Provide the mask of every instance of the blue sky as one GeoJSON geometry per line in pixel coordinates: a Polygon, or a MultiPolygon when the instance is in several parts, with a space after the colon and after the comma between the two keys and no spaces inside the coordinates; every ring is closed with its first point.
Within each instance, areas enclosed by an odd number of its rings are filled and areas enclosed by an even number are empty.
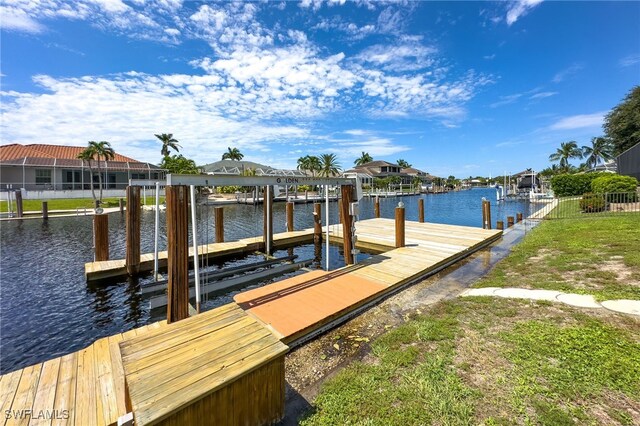
{"type": "Polygon", "coordinates": [[[51,143],[83,146],[90,140],[108,140],[117,152],[152,163],[160,162],[160,146],[153,133],[173,133],[183,147],[180,152],[202,164],[217,160],[228,146],[240,148],[246,159],[285,168],[295,168],[299,156],[334,152],[345,169],[365,150],[376,159],[392,161],[402,158],[421,169],[439,176],[497,175],[530,167],[539,170],[549,165],[548,157],[562,141],[575,140],[581,145],[602,134],[602,119],[640,80],[640,2],[561,2],[530,0],[519,2],[443,2],[329,1],[224,3],[171,0],[5,0],[1,3],[1,59],[2,143],[51,143]]]}

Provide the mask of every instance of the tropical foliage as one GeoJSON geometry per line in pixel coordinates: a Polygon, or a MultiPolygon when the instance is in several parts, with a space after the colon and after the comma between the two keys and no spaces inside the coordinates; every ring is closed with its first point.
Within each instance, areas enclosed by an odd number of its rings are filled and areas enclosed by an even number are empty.
{"type": "Polygon", "coordinates": [[[308,156],[300,157],[297,161],[297,169],[303,171],[309,171],[314,177],[316,174],[316,172],[319,172],[321,168],[321,161],[317,156],[313,156],[307,155],[308,156]]]}
{"type": "Polygon", "coordinates": [[[624,100],[605,116],[604,125],[605,134],[611,140],[613,147],[613,154],[618,155],[640,142],[640,86],[635,86],[627,95],[624,100]]]}
{"type": "Polygon", "coordinates": [[[162,143],[161,154],[164,158],[169,156],[169,149],[174,149],[177,153],[181,147],[178,142],[174,137],[173,139],[173,134],[169,133],[170,134],[161,133],[163,134],[155,134],[156,138],[158,138],[162,143]]]}
{"type": "Polygon", "coordinates": [[[373,159],[368,153],[363,151],[361,156],[354,161],[354,164],[357,166],[361,166],[372,161],[373,161],[373,159]]]}
{"type": "Polygon", "coordinates": [[[582,146],[582,154],[586,159],[586,165],[588,168],[592,168],[613,158],[613,145],[610,139],[603,137],[594,137],[591,141],[591,146],[582,146]]]}
{"type": "Polygon", "coordinates": [[[591,192],[591,182],[596,178],[602,175],[602,173],[585,173],[581,174],[562,174],[554,176],[551,180],[551,188],[556,196],[560,197],[571,196],[579,196],[591,192]]]}
{"type": "Polygon", "coordinates": [[[334,176],[338,175],[341,170],[341,165],[337,162],[337,158],[335,154],[322,154],[319,159],[320,159],[320,175],[325,177],[334,176]]]}
{"type": "Polygon", "coordinates": [[[93,200],[97,200],[93,186],[93,178],[94,174],[91,161],[95,159],[98,163],[99,200],[102,200],[103,190],[103,176],[101,159],[104,158],[104,167],[106,173],[106,162],[113,159],[115,156],[115,152],[108,141],[89,141],[87,147],[76,157],[89,164],[88,165],[91,178],[91,187],[93,200]]]}
{"type": "Polygon", "coordinates": [[[582,158],[583,156],[582,150],[580,149],[575,141],[571,141],[567,142],[562,142],[560,148],[557,149],[555,153],[554,153],[549,156],[549,160],[553,162],[559,162],[559,167],[566,170],[569,166],[569,159],[576,158],[582,158]]]}
{"type": "Polygon", "coordinates": [[[183,155],[179,154],[177,155],[167,156],[163,158],[162,162],[160,165],[161,168],[166,169],[168,173],[183,174],[200,174],[200,169],[195,165],[197,164],[193,160],[186,158],[183,155]]]}
{"type": "Polygon", "coordinates": [[[223,154],[222,156],[222,160],[228,160],[241,161],[244,156],[238,149],[234,147],[235,148],[228,147],[228,151],[223,154]]]}
{"type": "Polygon", "coordinates": [[[398,159],[396,163],[397,164],[402,168],[409,168],[413,166],[405,160],[403,159],[398,159]]]}

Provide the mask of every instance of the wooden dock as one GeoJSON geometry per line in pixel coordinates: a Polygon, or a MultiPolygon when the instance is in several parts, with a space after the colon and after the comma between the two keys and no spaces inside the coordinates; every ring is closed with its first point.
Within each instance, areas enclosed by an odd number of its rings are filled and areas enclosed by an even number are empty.
{"type": "MultiPolygon", "coordinates": [[[[304,339],[338,320],[342,319],[379,300],[405,285],[432,274],[491,243],[502,236],[502,231],[425,223],[406,222],[406,246],[389,250],[369,258],[359,264],[330,272],[318,271],[295,277],[236,295],[234,299],[241,307],[270,327],[278,334],[284,343],[291,344],[304,339]]],[[[389,219],[373,219],[357,223],[358,244],[378,250],[388,249],[394,245],[394,221],[389,219]]],[[[337,227],[335,233],[337,239],[340,235],[341,229],[337,227]]]]}
{"type": "MultiPolygon", "coordinates": [[[[298,344],[350,317],[407,285],[430,275],[499,239],[503,231],[426,223],[406,222],[406,246],[395,249],[394,221],[389,219],[372,219],[356,223],[359,246],[379,253],[358,264],[331,271],[314,271],[237,295],[233,303],[172,324],[161,322],[99,340],[83,350],[0,376],[0,402],[3,413],[12,413],[6,424],[34,425],[38,424],[115,425],[121,415],[132,412],[137,424],[186,424],[213,418],[220,424],[266,424],[281,416],[284,391],[284,354],[290,345],[298,344]]],[[[303,240],[314,237],[311,230],[280,234],[280,241],[303,240]]],[[[242,251],[249,243],[258,244],[255,238],[238,243],[226,243],[229,250],[242,251]]],[[[341,240],[341,226],[332,224],[329,229],[333,240],[341,240]]],[[[223,246],[215,243],[207,248],[214,252],[223,246]]]]}

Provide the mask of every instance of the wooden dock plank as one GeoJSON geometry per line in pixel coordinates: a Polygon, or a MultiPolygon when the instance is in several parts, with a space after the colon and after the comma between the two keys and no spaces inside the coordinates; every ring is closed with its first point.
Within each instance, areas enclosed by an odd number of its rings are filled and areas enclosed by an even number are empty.
{"type": "Polygon", "coordinates": [[[76,409],[75,420],[76,424],[80,425],[84,424],[89,425],[94,425],[98,424],[98,418],[97,413],[98,411],[95,385],[96,385],[96,380],[94,356],[94,349],[92,344],[78,353],[76,396],[76,409]]]}
{"type": "MultiPolygon", "coordinates": [[[[16,370],[14,371],[0,376],[0,413],[4,413],[11,408],[24,370],[16,370]]],[[[5,420],[0,420],[0,424],[4,424],[5,420]]]]}
{"type": "Polygon", "coordinates": [[[23,410],[32,410],[39,380],[42,368],[42,363],[27,367],[23,371],[11,407],[11,412],[12,416],[6,420],[6,425],[27,425],[30,420],[30,416],[23,410]]]}
{"type": "Polygon", "coordinates": [[[59,373],[61,358],[58,357],[47,361],[43,363],[42,369],[33,405],[33,411],[36,415],[28,424],[40,426],[51,424],[51,416],[56,408],[54,404],[55,402],[56,389],[59,373]]]}
{"type": "Polygon", "coordinates": [[[100,339],[94,343],[94,351],[96,370],[96,398],[99,402],[97,416],[103,418],[105,424],[110,425],[116,423],[119,415],[123,414],[118,412],[116,389],[113,373],[113,366],[109,344],[109,337],[100,339]]]}
{"type": "Polygon", "coordinates": [[[52,420],[52,426],[65,425],[75,425],[75,417],[76,383],[78,360],[78,352],[65,355],[61,358],[60,369],[56,386],[56,392],[54,404],[55,409],[58,410],[58,416],[52,420]]]}

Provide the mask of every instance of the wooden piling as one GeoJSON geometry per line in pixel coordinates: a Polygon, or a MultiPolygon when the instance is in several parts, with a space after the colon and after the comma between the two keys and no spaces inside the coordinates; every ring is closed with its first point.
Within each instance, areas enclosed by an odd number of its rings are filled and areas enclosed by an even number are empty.
{"type": "Polygon", "coordinates": [[[424,199],[420,198],[418,201],[418,219],[419,223],[424,223],[425,219],[424,210],[424,199]]]}
{"type": "MultiPolygon", "coordinates": [[[[189,314],[189,307],[188,266],[189,257],[188,234],[188,203],[189,195],[187,186],[169,186],[165,187],[166,203],[167,243],[168,266],[167,324],[187,318],[189,314]]],[[[128,204],[127,214],[131,209],[132,205],[128,204]]]]}
{"type": "Polygon", "coordinates": [[[265,253],[270,254],[266,251],[273,251],[273,199],[272,188],[268,186],[265,186],[264,189],[263,218],[263,240],[265,248],[265,253]],[[267,235],[270,242],[271,247],[267,250],[267,235]],[[269,213],[267,216],[267,212],[269,213]]]}
{"type": "Polygon", "coordinates": [[[491,209],[490,201],[486,200],[482,200],[483,222],[483,229],[487,229],[492,230],[491,209]]]}
{"type": "Polygon", "coordinates": [[[286,214],[287,232],[293,232],[294,230],[294,203],[292,202],[287,202],[286,205],[286,214]]]}
{"type": "Polygon", "coordinates": [[[119,198],[119,207],[120,213],[124,213],[124,200],[123,198],[119,198]]]}
{"type": "Polygon", "coordinates": [[[23,202],[21,190],[17,190],[15,191],[16,209],[18,219],[23,217],[23,202]]]}
{"type": "Polygon", "coordinates": [[[342,206],[343,202],[342,198],[337,200],[338,206],[339,222],[342,223],[343,221],[343,208],[342,206]]]}
{"type": "Polygon", "coordinates": [[[49,216],[48,213],[48,203],[47,201],[43,201],[42,204],[42,216],[43,220],[47,220],[49,216]]]}
{"type": "Polygon", "coordinates": [[[341,217],[341,221],[343,232],[343,244],[345,263],[347,265],[354,264],[354,259],[352,251],[353,247],[351,230],[353,225],[352,217],[349,213],[349,207],[352,201],[353,185],[342,185],[341,188],[342,202],[340,206],[341,217]]]}
{"type": "Polygon", "coordinates": [[[502,221],[497,221],[496,228],[499,230],[504,230],[504,222],[502,221]]]}
{"type": "Polygon", "coordinates": [[[109,260],[109,249],[108,226],[108,214],[95,214],[93,218],[94,250],[94,261],[104,261],[109,260]]]}
{"type": "Polygon", "coordinates": [[[140,258],[140,221],[141,217],[140,210],[140,187],[136,187],[128,186],[126,192],[127,201],[126,218],[126,258],[125,260],[127,272],[131,276],[139,274],[140,258]]]}
{"type": "Polygon", "coordinates": [[[405,207],[395,207],[395,248],[405,247],[405,207]]]}
{"type": "Polygon", "coordinates": [[[376,218],[380,218],[380,208],[379,197],[376,196],[375,198],[374,205],[374,217],[376,218]]]}
{"type": "Polygon", "coordinates": [[[102,200],[94,200],[94,208],[96,209],[100,207],[101,201],[102,200]]]}
{"type": "Polygon", "coordinates": [[[322,241],[322,237],[321,208],[321,204],[317,203],[314,203],[314,210],[313,214],[314,218],[314,243],[318,243],[322,241]]]}
{"type": "Polygon", "coordinates": [[[215,207],[214,210],[214,215],[215,237],[215,242],[220,243],[224,242],[224,217],[223,213],[224,209],[223,207],[215,207]]]}
{"type": "Polygon", "coordinates": [[[521,213],[517,213],[516,218],[516,222],[518,223],[522,222],[523,218],[523,214],[521,213]]]}
{"type": "Polygon", "coordinates": [[[514,217],[512,216],[508,216],[507,219],[507,227],[512,227],[514,224],[514,217]]]}

